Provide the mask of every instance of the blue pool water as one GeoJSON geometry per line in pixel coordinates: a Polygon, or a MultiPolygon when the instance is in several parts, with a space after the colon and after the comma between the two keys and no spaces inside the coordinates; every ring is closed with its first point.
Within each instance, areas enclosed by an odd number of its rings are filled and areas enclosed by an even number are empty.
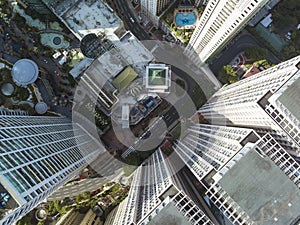
{"type": "Polygon", "coordinates": [[[184,13],[180,13],[180,12],[176,14],[175,21],[177,26],[190,26],[195,24],[196,22],[197,17],[196,16],[194,12],[184,13]]]}

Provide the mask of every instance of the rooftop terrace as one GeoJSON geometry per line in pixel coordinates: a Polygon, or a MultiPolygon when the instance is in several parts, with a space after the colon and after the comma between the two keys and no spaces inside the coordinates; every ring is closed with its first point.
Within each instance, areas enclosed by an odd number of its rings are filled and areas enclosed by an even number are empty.
{"type": "Polygon", "coordinates": [[[219,184],[231,197],[250,217],[257,225],[274,225],[291,224],[300,214],[300,191],[294,183],[276,166],[274,162],[267,157],[261,157],[255,150],[250,150],[246,155],[239,160],[222,178],[219,182],[219,184]]]}
{"type": "Polygon", "coordinates": [[[104,30],[106,34],[107,33],[112,33],[122,26],[122,22],[120,18],[116,16],[107,4],[102,1],[98,1],[94,0],[86,1],[81,0],[77,1],[70,0],[66,0],[58,5],[54,6],[54,8],[58,14],[62,17],[66,24],[76,33],[82,38],[84,36],[89,33],[97,33],[104,30]],[[68,6],[66,9],[66,4],[68,6]],[[69,5],[67,4],[69,1],[69,5]]]}

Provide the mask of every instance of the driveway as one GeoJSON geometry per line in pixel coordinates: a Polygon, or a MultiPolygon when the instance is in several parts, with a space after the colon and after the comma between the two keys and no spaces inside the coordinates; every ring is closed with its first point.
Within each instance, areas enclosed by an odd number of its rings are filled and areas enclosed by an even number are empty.
{"type": "MultiPolygon", "coordinates": [[[[251,34],[246,31],[245,30],[232,45],[228,46],[226,50],[221,53],[219,57],[215,58],[210,64],[209,66],[216,76],[223,66],[227,65],[240,53],[244,51],[248,48],[252,46],[259,46],[263,48],[266,48],[263,44],[257,41],[251,34]]],[[[281,62],[268,48],[268,60],[273,64],[277,64],[281,62]]]]}

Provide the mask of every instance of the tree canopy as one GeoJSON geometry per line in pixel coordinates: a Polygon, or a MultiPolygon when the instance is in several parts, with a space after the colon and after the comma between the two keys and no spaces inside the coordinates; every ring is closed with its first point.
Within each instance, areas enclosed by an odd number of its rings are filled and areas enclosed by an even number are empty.
{"type": "Polygon", "coordinates": [[[240,79],[233,69],[231,65],[228,65],[224,66],[221,70],[218,75],[218,77],[221,83],[225,84],[229,84],[239,81],[240,79]]]}
{"type": "Polygon", "coordinates": [[[248,59],[259,60],[268,58],[268,50],[265,49],[258,46],[252,46],[245,50],[245,55],[248,59]]]}

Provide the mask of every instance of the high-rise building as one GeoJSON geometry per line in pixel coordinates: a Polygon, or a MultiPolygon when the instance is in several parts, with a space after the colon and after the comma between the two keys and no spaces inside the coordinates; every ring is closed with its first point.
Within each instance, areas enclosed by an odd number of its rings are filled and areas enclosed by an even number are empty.
{"type": "Polygon", "coordinates": [[[159,19],[162,14],[167,7],[175,2],[175,0],[141,0],[141,8],[143,13],[145,17],[151,20],[156,27],[158,27],[159,23],[159,19]]]}
{"type": "Polygon", "coordinates": [[[10,112],[0,114],[0,190],[1,194],[0,221],[1,225],[10,225],[26,214],[53,192],[73,177],[97,156],[98,150],[95,140],[82,128],[78,125],[73,124],[69,119],[61,117],[43,116],[29,116],[25,114],[14,115],[10,112]]]}
{"type": "Polygon", "coordinates": [[[294,150],[288,152],[296,157],[300,157],[300,130],[299,126],[300,122],[299,112],[300,108],[299,96],[300,76],[300,56],[298,56],[274,66],[255,75],[230,85],[223,87],[210,98],[205,105],[200,108],[198,112],[207,120],[212,124],[222,125],[227,124],[232,126],[249,127],[254,129],[259,133],[269,133],[279,136],[275,139],[282,145],[291,145],[288,143],[294,143],[294,150]],[[286,140],[280,140],[282,136],[286,140]]]}
{"type": "Polygon", "coordinates": [[[218,52],[236,35],[240,32],[243,27],[247,24],[249,20],[259,12],[269,0],[209,0],[204,11],[192,36],[185,51],[186,54],[192,56],[195,62],[199,62],[199,57],[202,62],[207,61],[211,56],[218,52]]]}
{"type": "Polygon", "coordinates": [[[176,143],[176,148],[175,150],[177,153],[185,163],[189,169],[191,169],[198,180],[202,179],[213,170],[219,170],[246,145],[249,141],[254,142],[258,141],[257,135],[251,129],[230,127],[210,125],[200,124],[195,124],[188,128],[188,134],[181,140],[176,143]]]}
{"type": "Polygon", "coordinates": [[[188,130],[188,134],[181,140],[177,142],[175,150],[192,172],[206,189],[206,194],[209,200],[207,202],[211,207],[215,207],[233,224],[243,225],[262,224],[260,225],[283,224],[293,225],[300,223],[300,215],[299,211],[300,203],[300,166],[271,135],[267,134],[261,137],[252,129],[199,124],[195,124],[188,130]]]}
{"type": "Polygon", "coordinates": [[[160,224],[183,224],[181,225],[195,224],[212,225],[214,224],[205,214],[185,192],[172,176],[171,170],[163,153],[160,149],[157,149],[155,153],[146,161],[142,165],[138,167],[134,174],[133,179],[128,197],[121,203],[117,211],[114,213],[113,218],[108,219],[105,224],[108,225],[130,225],[134,224],[141,225],[147,224],[151,225],[160,224]]]}

